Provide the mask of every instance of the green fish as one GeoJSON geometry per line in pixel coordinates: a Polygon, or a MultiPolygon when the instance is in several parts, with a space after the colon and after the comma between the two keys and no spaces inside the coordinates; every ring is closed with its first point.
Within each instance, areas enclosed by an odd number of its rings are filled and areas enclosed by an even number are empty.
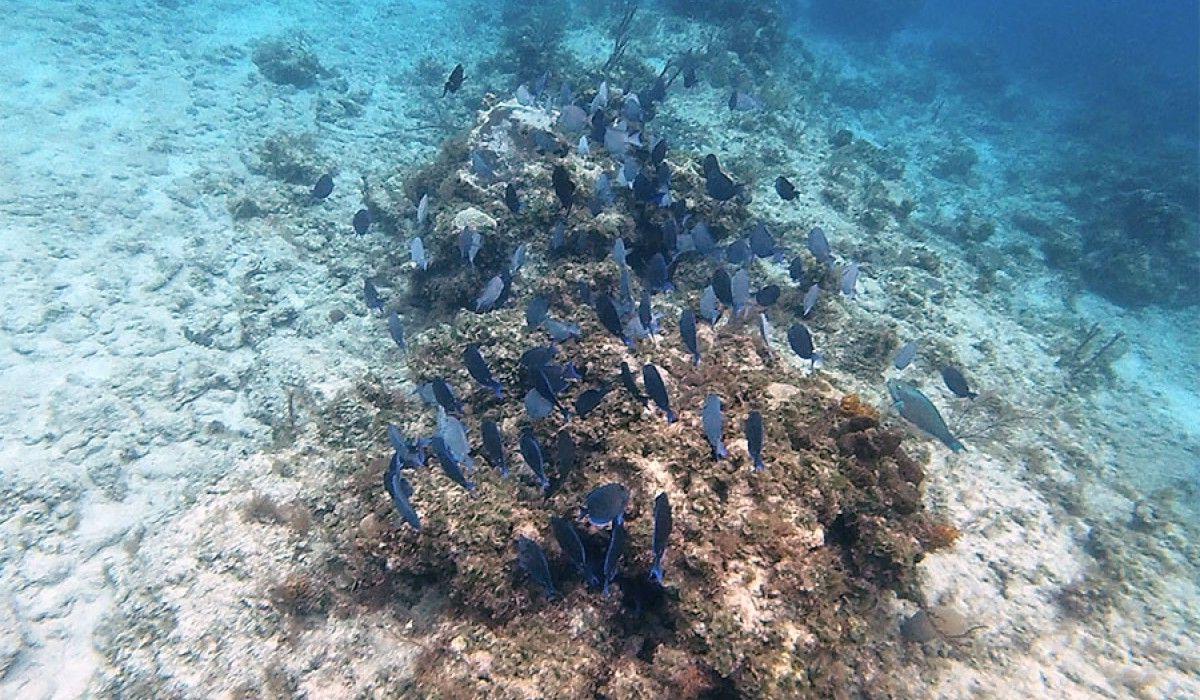
{"type": "Polygon", "coordinates": [[[920,390],[910,384],[896,380],[888,380],[887,387],[895,406],[901,415],[926,433],[938,439],[953,451],[958,452],[965,449],[964,445],[952,435],[936,407],[920,390]]]}

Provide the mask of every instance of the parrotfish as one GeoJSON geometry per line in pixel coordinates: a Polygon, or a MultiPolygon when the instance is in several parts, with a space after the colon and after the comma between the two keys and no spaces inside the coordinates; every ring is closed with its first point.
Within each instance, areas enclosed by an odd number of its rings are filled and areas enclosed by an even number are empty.
{"type": "Polygon", "coordinates": [[[962,443],[953,436],[936,407],[920,390],[910,384],[897,380],[888,380],[887,387],[890,395],[900,415],[928,434],[938,439],[953,451],[958,452],[965,449],[962,443]]]}

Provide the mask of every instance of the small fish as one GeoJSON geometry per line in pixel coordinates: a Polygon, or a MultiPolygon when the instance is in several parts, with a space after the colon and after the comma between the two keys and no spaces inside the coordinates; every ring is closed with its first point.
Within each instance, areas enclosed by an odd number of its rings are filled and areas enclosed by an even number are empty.
{"type": "Polygon", "coordinates": [[[680,318],[680,331],[682,340],[686,348],[692,353],[693,361],[693,365],[699,365],[701,358],[701,354],[699,348],[697,335],[696,320],[694,312],[690,308],[684,310],[680,318]]]}
{"type": "Polygon", "coordinates": [[[642,393],[637,385],[628,363],[623,361],[621,364],[621,382],[623,386],[631,395],[636,400],[644,406],[648,405],[648,398],[642,393]]]}
{"type": "Polygon", "coordinates": [[[806,279],[805,260],[800,256],[796,256],[790,261],[788,269],[789,277],[793,282],[800,283],[806,279]]]}
{"type": "Polygon", "coordinates": [[[602,326],[612,334],[620,339],[627,345],[632,347],[632,343],[625,335],[620,316],[612,299],[608,294],[602,294],[596,300],[595,309],[602,326]]]}
{"type": "Polygon", "coordinates": [[[738,194],[738,189],[731,178],[721,170],[715,154],[708,154],[705,158],[704,165],[706,194],[719,201],[727,201],[734,198],[738,194]]]}
{"type": "Polygon", "coordinates": [[[477,297],[474,304],[475,313],[483,313],[491,310],[498,300],[503,292],[505,285],[503,278],[499,275],[492,277],[477,297]]]}
{"type": "Polygon", "coordinates": [[[576,400],[574,404],[575,413],[581,418],[586,417],[586,415],[599,406],[611,388],[606,385],[601,387],[585,390],[576,400]]]}
{"type": "Polygon", "coordinates": [[[422,240],[418,235],[410,240],[410,256],[413,263],[421,270],[428,270],[430,262],[428,257],[422,240]]]}
{"type": "Polygon", "coordinates": [[[640,99],[637,94],[630,92],[625,98],[622,105],[621,115],[626,121],[639,123],[645,121],[644,115],[640,99]]]}
{"type": "Polygon", "coordinates": [[[460,89],[465,79],[464,66],[460,63],[455,66],[444,85],[442,96],[443,98],[449,93],[455,93],[460,89]]]}
{"type": "Polygon", "coordinates": [[[748,451],[754,462],[754,471],[762,471],[765,467],[762,456],[764,431],[762,414],[757,411],[753,411],[748,415],[745,425],[745,432],[747,440],[748,451]]]}
{"type": "Polygon", "coordinates": [[[625,244],[624,239],[618,236],[614,241],[612,249],[612,258],[619,268],[623,268],[627,267],[627,250],[625,244]]]}
{"type": "Polygon", "coordinates": [[[725,257],[727,262],[733,265],[738,266],[742,265],[748,261],[752,253],[751,249],[747,241],[743,238],[739,238],[725,247],[725,257]]]}
{"type": "Polygon", "coordinates": [[[789,329],[787,334],[789,345],[793,351],[801,358],[810,360],[811,366],[815,369],[817,363],[823,359],[822,355],[814,350],[813,340],[810,331],[802,324],[794,324],[789,329]]]}
{"type": "Polygon", "coordinates": [[[655,253],[646,264],[646,272],[645,274],[646,282],[652,292],[668,292],[673,291],[673,285],[671,284],[668,266],[664,257],[661,253],[655,253]]]}
{"type": "Polygon", "coordinates": [[[691,237],[693,246],[698,253],[708,256],[716,250],[716,241],[706,223],[701,220],[691,231],[691,237]]]}
{"type": "Polygon", "coordinates": [[[714,457],[719,460],[727,457],[728,453],[723,443],[723,426],[722,403],[718,395],[709,393],[706,398],[702,412],[702,422],[705,434],[712,448],[714,457]]]}
{"type": "Polygon", "coordinates": [[[542,296],[535,296],[530,301],[526,307],[525,314],[525,320],[529,329],[533,329],[539,327],[547,318],[550,305],[549,300],[542,296]]]}
{"type": "Polygon", "coordinates": [[[569,212],[574,202],[574,197],[577,187],[572,180],[568,171],[561,165],[555,165],[552,174],[552,182],[554,190],[560,202],[561,206],[569,212]]]}
{"type": "Polygon", "coordinates": [[[475,488],[475,484],[466,479],[457,462],[450,453],[446,444],[441,436],[436,436],[430,441],[435,454],[438,458],[444,472],[449,478],[469,492],[472,492],[475,488]]]}
{"type": "Polygon", "coordinates": [[[654,336],[658,329],[658,325],[656,320],[657,316],[653,312],[650,290],[643,287],[641,300],[638,307],[638,318],[641,325],[649,336],[654,336]]]}
{"type": "Polygon", "coordinates": [[[674,423],[678,416],[670,409],[669,400],[665,385],[656,366],[652,364],[646,364],[643,368],[643,382],[648,393],[658,407],[665,413],[668,424],[674,423]]]}
{"type": "Polygon", "coordinates": [[[470,344],[464,349],[463,361],[470,375],[480,384],[494,393],[497,399],[503,399],[504,392],[503,387],[492,375],[491,370],[476,344],[470,344]]]}
{"type": "Polygon", "coordinates": [[[778,300],[782,291],[779,286],[773,284],[764,287],[755,293],[755,302],[759,305],[765,307],[769,307],[775,304],[778,300]]]}
{"type": "Polygon", "coordinates": [[[355,214],[352,220],[352,227],[357,235],[365,235],[368,231],[372,223],[372,216],[368,209],[363,208],[358,210],[355,214]]]}
{"type": "Polygon", "coordinates": [[[424,226],[428,218],[429,195],[427,193],[422,195],[418,203],[416,210],[416,215],[418,226],[424,226]]]}
{"type": "Polygon", "coordinates": [[[522,536],[517,539],[516,545],[518,553],[518,563],[526,572],[535,583],[542,587],[548,600],[553,600],[558,596],[545,554],[540,545],[527,537],[522,536]]]}
{"type": "Polygon", "coordinates": [[[841,277],[841,294],[852,298],[856,296],[856,285],[860,271],[860,265],[856,261],[845,268],[841,277]]]}
{"type": "Polygon", "coordinates": [[[619,561],[626,542],[626,533],[622,524],[616,523],[612,529],[609,546],[604,560],[604,580],[603,593],[607,594],[609,586],[615,581],[619,573],[619,561]]]}
{"type": "Polygon", "coordinates": [[[491,420],[484,420],[481,425],[481,430],[485,457],[491,465],[500,471],[502,477],[507,478],[508,470],[505,453],[503,436],[497,423],[491,420]]]}
{"type": "Polygon", "coordinates": [[[812,310],[819,299],[822,290],[818,284],[813,284],[806,293],[803,300],[803,316],[807,317],[812,310]]]}
{"type": "Polygon", "coordinates": [[[926,433],[938,439],[955,453],[965,449],[962,443],[953,436],[937,409],[923,393],[910,384],[897,380],[888,380],[887,387],[890,395],[900,415],[926,433]]]}
{"type": "Polygon", "coordinates": [[[654,502],[654,524],[652,542],[653,563],[650,572],[650,577],[660,585],[663,585],[663,567],[662,562],[673,527],[671,506],[667,494],[664,492],[657,495],[654,502]]]}
{"type": "Polygon", "coordinates": [[[520,358],[520,363],[522,367],[531,370],[534,368],[545,366],[557,355],[558,349],[552,346],[538,346],[525,351],[520,358]]]}
{"type": "Polygon", "coordinates": [[[940,371],[941,375],[946,386],[956,397],[963,398],[974,399],[979,395],[975,392],[971,391],[968,382],[960,370],[955,367],[947,365],[942,367],[940,371]]]}
{"type": "Polygon", "coordinates": [[[510,276],[515,276],[523,267],[526,259],[528,243],[520,243],[514,251],[510,259],[509,272],[510,276]]]}
{"type": "Polygon", "coordinates": [[[569,411],[557,398],[557,391],[547,374],[548,367],[542,366],[531,370],[530,374],[534,388],[539,394],[556,408],[562,412],[564,419],[569,418],[569,411]]]}
{"type": "Polygon", "coordinates": [[[714,270],[710,284],[718,300],[727,306],[732,307],[733,305],[732,280],[724,267],[719,267],[714,270]]]}
{"type": "Polygon", "coordinates": [[[728,104],[731,111],[755,111],[763,109],[764,105],[760,98],[740,90],[734,90],[729,99],[728,104]]]}
{"type": "Polygon", "coordinates": [[[405,331],[401,320],[396,312],[392,311],[388,316],[387,323],[390,336],[403,352],[406,349],[405,331]]]}
{"type": "Polygon", "coordinates": [[[479,232],[472,228],[466,228],[458,235],[458,246],[462,259],[473,267],[476,256],[483,246],[483,237],[479,232]]]}
{"type": "Polygon", "coordinates": [[[323,200],[331,195],[334,187],[334,182],[331,174],[325,174],[320,176],[312,188],[310,194],[313,199],[318,200],[323,200]]]}
{"type": "Polygon", "coordinates": [[[455,462],[465,465],[469,469],[474,469],[476,465],[470,453],[471,449],[468,441],[466,428],[457,418],[447,415],[444,409],[439,407],[437,435],[442,438],[451,456],[455,462]]]}
{"type": "Polygon", "coordinates": [[[524,400],[524,407],[531,420],[536,421],[542,420],[549,416],[553,412],[554,408],[553,404],[548,401],[535,389],[530,389],[527,393],[524,400]]]}
{"type": "Polygon", "coordinates": [[[719,303],[717,296],[712,285],[710,285],[705,288],[700,300],[700,309],[701,317],[705,319],[711,326],[715,325],[721,314],[719,303]]]}
{"type": "Polygon", "coordinates": [[[490,181],[494,180],[496,176],[494,162],[492,158],[487,152],[477,149],[473,149],[470,153],[471,171],[480,178],[486,181],[490,181]]]}
{"type": "Polygon", "coordinates": [[[909,366],[915,358],[918,351],[918,347],[916,341],[910,341],[902,346],[895,356],[893,362],[893,366],[898,370],[902,370],[909,366]]]}
{"type": "Polygon", "coordinates": [[[781,175],[776,178],[774,186],[777,193],[780,198],[786,201],[793,201],[797,196],[797,192],[792,182],[784,176],[781,175]]]}
{"type": "Polygon", "coordinates": [[[576,133],[584,130],[588,125],[588,115],[582,108],[572,104],[568,104],[562,110],[557,121],[558,127],[562,130],[569,133],[576,133]]]}
{"type": "Polygon", "coordinates": [[[771,336],[773,333],[773,328],[770,323],[767,312],[763,311],[758,318],[759,331],[765,347],[769,355],[773,355],[773,347],[771,341],[771,336]]]}
{"type": "Polygon", "coordinates": [[[830,263],[833,259],[830,245],[822,227],[814,227],[809,232],[807,238],[807,246],[810,253],[821,263],[826,264],[830,263]]]}
{"type": "Polygon", "coordinates": [[[621,524],[629,499],[629,492],[623,485],[615,483],[609,483],[593,490],[585,497],[584,512],[591,524],[596,527],[603,527],[613,523],[621,524]]]}
{"type": "Polygon", "coordinates": [[[593,197],[589,204],[589,208],[593,216],[599,215],[603,210],[612,205],[615,201],[615,195],[612,188],[611,179],[607,173],[602,173],[596,180],[593,197]]]}
{"type": "Polygon", "coordinates": [[[751,231],[749,238],[750,249],[756,257],[763,259],[772,257],[776,251],[774,238],[763,222],[759,222],[751,231]]]}
{"type": "Polygon", "coordinates": [[[551,317],[547,316],[544,321],[544,325],[547,332],[553,341],[560,343],[573,339],[581,337],[582,332],[579,325],[567,322],[560,321],[551,317]]]}
{"type": "Polygon", "coordinates": [[[556,455],[557,477],[560,484],[568,478],[576,463],[576,446],[569,430],[563,429],[556,434],[556,455]]]}
{"type": "Polygon", "coordinates": [[[447,413],[454,414],[461,414],[462,410],[462,406],[455,394],[451,386],[442,378],[436,378],[430,383],[433,394],[437,402],[447,413]]]}
{"type": "Polygon", "coordinates": [[[731,296],[731,305],[735,316],[742,314],[748,306],[750,295],[750,284],[749,273],[745,268],[739,270],[733,275],[730,286],[731,296]]]}
{"type": "Polygon", "coordinates": [[[607,81],[602,81],[590,105],[590,110],[594,112],[608,108],[609,92],[607,81]]]}
{"type": "Polygon", "coordinates": [[[523,106],[529,106],[535,103],[536,99],[529,89],[527,85],[521,83],[518,87],[515,93],[515,97],[518,103],[523,106]]]}
{"type": "Polygon", "coordinates": [[[374,284],[368,279],[364,279],[363,292],[364,300],[369,310],[376,311],[381,313],[385,310],[386,306],[374,284]]]}
{"type": "Polygon", "coordinates": [[[385,473],[384,480],[385,488],[391,497],[393,503],[401,517],[415,530],[419,532],[421,528],[420,520],[410,500],[413,493],[413,489],[410,483],[400,474],[399,470],[390,467],[385,473]]]}
{"type": "Polygon", "coordinates": [[[581,135],[577,145],[577,150],[579,155],[587,157],[591,154],[590,146],[586,135],[581,135]]]}
{"type": "Polygon", "coordinates": [[[585,547],[576,529],[570,522],[563,518],[555,516],[551,518],[552,529],[563,553],[574,567],[577,573],[586,581],[589,586],[598,587],[600,583],[598,578],[588,565],[585,547]]]}
{"type": "Polygon", "coordinates": [[[523,206],[516,188],[515,184],[510,182],[506,185],[504,199],[506,205],[512,214],[520,214],[523,210],[523,206]]]}
{"type": "Polygon", "coordinates": [[[542,489],[545,490],[549,488],[549,481],[545,473],[542,449],[535,435],[528,429],[522,433],[519,446],[522,456],[537,478],[542,489]]]}

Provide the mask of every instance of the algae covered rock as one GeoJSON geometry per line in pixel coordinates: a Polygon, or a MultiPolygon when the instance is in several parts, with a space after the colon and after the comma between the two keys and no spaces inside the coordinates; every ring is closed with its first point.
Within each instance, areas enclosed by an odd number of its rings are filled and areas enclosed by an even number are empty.
{"type": "Polygon", "coordinates": [[[273,83],[301,88],[312,87],[321,78],[331,75],[331,72],[322,65],[310,46],[310,43],[302,34],[286,37],[278,37],[267,40],[256,46],[252,55],[252,60],[263,76],[273,83]]]}

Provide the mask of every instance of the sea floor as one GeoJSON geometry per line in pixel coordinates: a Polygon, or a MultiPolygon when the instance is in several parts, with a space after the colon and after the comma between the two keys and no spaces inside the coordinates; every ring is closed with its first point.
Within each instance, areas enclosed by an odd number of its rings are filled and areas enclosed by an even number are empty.
{"type": "MultiPolygon", "coordinates": [[[[367,374],[400,386],[406,378],[402,358],[360,301],[361,281],[381,247],[404,245],[377,233],[355,237],[348,222],[360,203],[357,182],[417,167],[475,117],[471,104],[438,101],[443,67],[479,62],[496,49],[489,32],[471,32],[454,5],[206,2],[8,3],[0,59],[0,280],[0,695],[10,697],[138,696],[162,683],[189,697],[227,692],[253,678],[313,697],[348,697],[406,677],[416,653],[408,636],[438,613],[434,593],[411,607],[290,631],[289,647],[262,624],[282,533],[237,515],[251,492],[285,502],[320,477],[320,465],[306,462],[300,426],[367,374]],[[305,90],[267,82],[251,60],[257,41],[297,32],[337,77],[305,90]],[[338,185],[329,200],[313,206],[304,182],[287,183],[264,154],[268,141],[314,169],[334,169],[338,185]],[[146,626],[175,625],[166,649],[140,649],[146,626]],[[272,680],[260,661],[287,657],[290,681],[272,680]],[[249,200],[260,216],[234,216],[249,200]]],[[[999,424],[983,426],[958,456],[929,442],[927,504],[962,529],[957,545],[921,563],[926,599],[963,615],[973,631],[938,646],[937,659],[901,671],[920,697],[1200,697],[1200,505],[1200,359],[1197,309],[1129,311],[1081,291],[1042,260],[1009,222],[1018,211],[1069,221],[1049,165],[1071,151],[1050,128],[1064,104],[1027,98],[1043,117],[995,123],[965,95],[948,101],[939,120],[900,100],[865,110],[814,97],[767,115],[730,114],[721,91],[706,86],[670,97],[660,123],[698,152],[718,152],[736,173],[756,171],[755,210],[798,247],[809,225],[822,224],[840,255],[864,263],[857,299],[827,298],[811,324],[829,350],[825,372],[836,387],[887,407],[882,375],[852,370],[857,345],[884,326],[932,351],[907,373],[938,389],[935,360],[956,362],[1009,412],[999,424]],[[834,158],[828,135],[841,128],[897,154],[906,167],[877,197],[917,202],[912,222],[866,229],[853,214],[869,196],[856,194],[840,211],[818,196],[834,158]],[[1128,350],[1094,389],[1077,386],[1057,361],[1092,323],[1128,339],[1128,350]],[[966,212],[1000,222],[992,241],[969,250],[937,232],[966,212]],[[937,177],[933,161],[951,142],[969,141],[984,156],[965,179],[937,177]],[[792,173],[802,199],[781,203],[770,189],[776,171],[792,173]]],[[[896,67],[813,39],[807,47],[826,73],[887,85],[896,67]]],[[[966,406],[943,390],[929,392],[955,423],[966,406]]],[[[594,35],[576,30],[566,44],[582,55],[598,50],[594,35]]],[[[839,176],[861,177],[850,162],[839,176]]]]}

